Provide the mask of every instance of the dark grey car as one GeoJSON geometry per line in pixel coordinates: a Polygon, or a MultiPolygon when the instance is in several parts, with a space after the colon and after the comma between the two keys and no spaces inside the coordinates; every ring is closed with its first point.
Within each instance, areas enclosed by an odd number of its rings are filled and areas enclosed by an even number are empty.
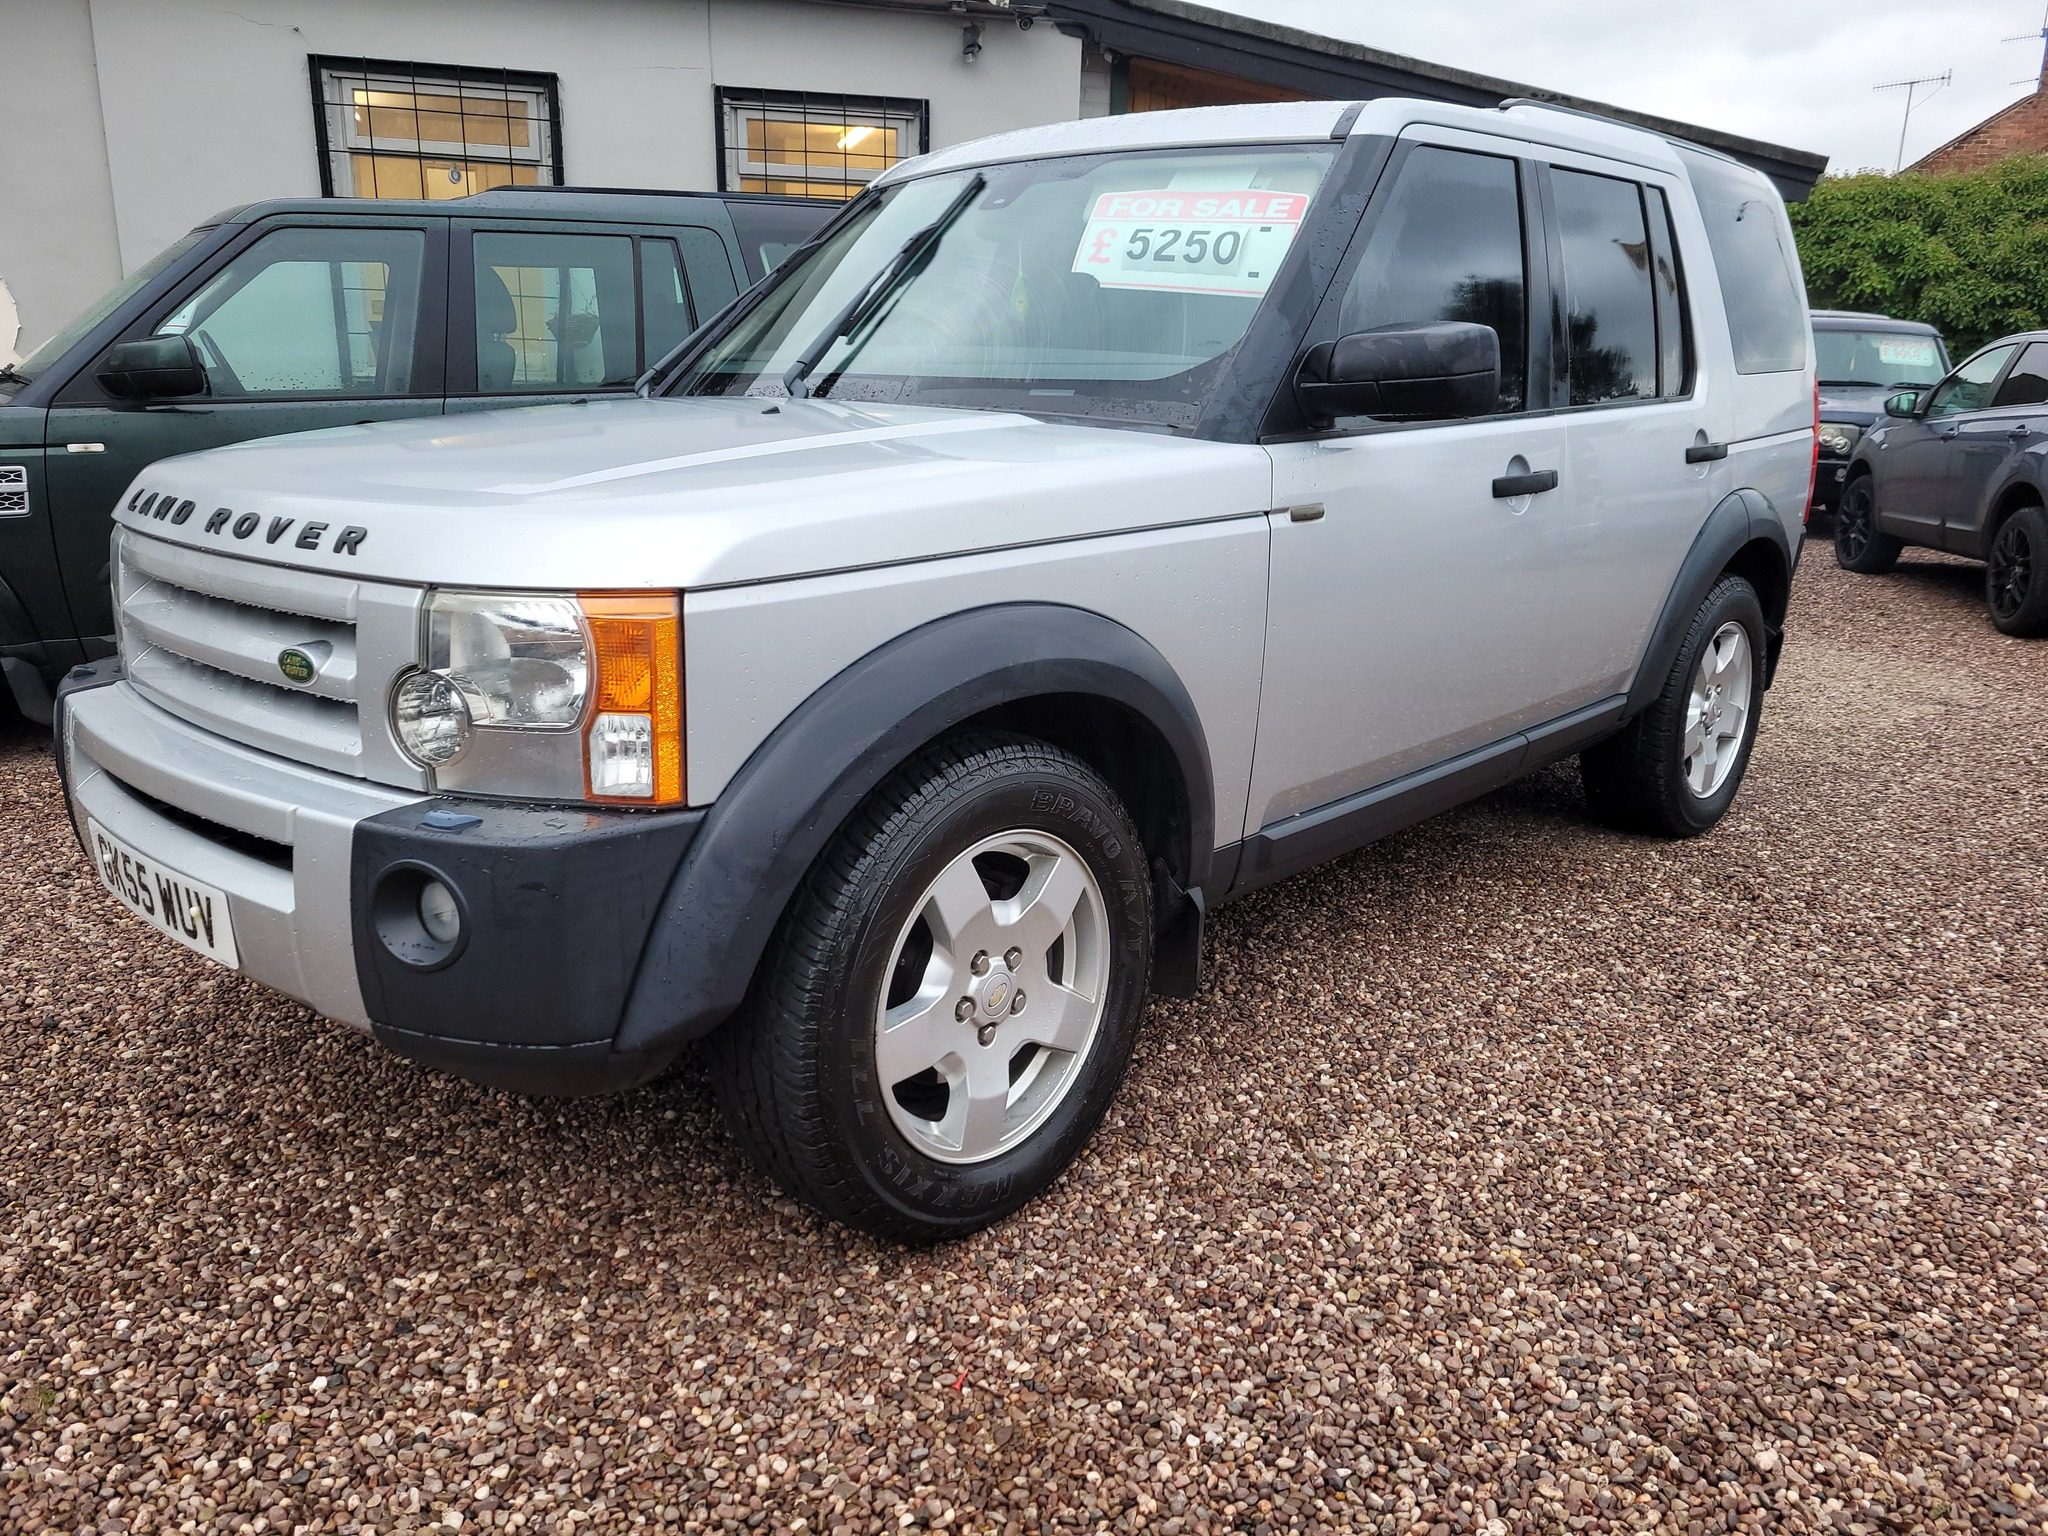
{"type": "Polygon", "coordinates": [[[1885,402],[1886,421],[1864,436],[1850,461],[1836,521],[1835,554],[1842,568],[1861,573],[1886,572],[1909,544],[1985,561],[1987,603],[1993,622],[2005,633],[2026,637],[2048,634],[2048,463],[2048,332],[2030,332],[2001,339],[1979,350],[1931,389],[1902,391],[1885,402]]]}

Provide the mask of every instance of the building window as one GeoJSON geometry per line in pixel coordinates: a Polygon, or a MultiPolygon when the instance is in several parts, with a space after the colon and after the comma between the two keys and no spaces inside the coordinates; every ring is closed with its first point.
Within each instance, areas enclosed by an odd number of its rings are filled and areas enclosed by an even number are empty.
{"type": "Polygon", "coordinates": [[[721,190],[838,199],[852,198],[888,167],[927,150],[928,103],[910,99],[720,89],[718,93],[721,190]]]}
{"type": "Polygon", "coordinates": [[[323,195],[331,196],[448,199],[503,186],[560,184],[563,180],[558,100],[554,75],[316,56],[311,60],[323,195]]]}

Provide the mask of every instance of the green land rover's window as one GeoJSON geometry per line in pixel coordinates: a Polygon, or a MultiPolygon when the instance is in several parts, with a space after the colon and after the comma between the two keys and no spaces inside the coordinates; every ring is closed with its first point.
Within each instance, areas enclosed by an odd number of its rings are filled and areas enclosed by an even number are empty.
{"type": "Polygon", "coordinates": [[[209,396],[218,399],[287,396],[391,396],[409,392],[425,240],[420,230],[289,228],[268,234],[244,251],[155,328],[157,335],[187,334],[194,341],[209,376],[209,396]]]}
{"type": "Polygon", "coordinates": [[[479,232],[473,239],[477,388],[482,393],[537,392],[631,386],[639,372],[633,241],[627,236],[479,232]]]}

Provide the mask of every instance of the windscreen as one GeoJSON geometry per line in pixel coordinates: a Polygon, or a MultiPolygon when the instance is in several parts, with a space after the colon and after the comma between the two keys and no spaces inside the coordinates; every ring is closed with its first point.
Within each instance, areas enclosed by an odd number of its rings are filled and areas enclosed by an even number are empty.
{"type": "Polygon", "coordinates": [[[1087,156],[962,170],[899,182],[871,194],[818,249],[776,273],[759,301],[668,387],[670,393],[780,396],[796,369],[802,389],[821,397],[992,406],[1173,421],[1173,408],[1198,402],[1246,331],[1294,246],[1330,164],[1334,145],[1087,156]]]}
{"type": "Polygon", "coordinates": [[[1841,330],[1830,328],[1815,330],[1818,378],[1821,384],[1871,386],[1905,389],[1924,387],[1940,381],[1947,373],[1947,359],[1936,336],[1880,330],[1841,330]]]}
{"type": "Polygon", "coordinates": [[[125,279],[107,291],[89,307],[25,358],[17,371],[22,380],[32,380],[46,368],[58,362],[71,347],[183,255],[208,232],[201,228],[182,236],[125,279]]]}

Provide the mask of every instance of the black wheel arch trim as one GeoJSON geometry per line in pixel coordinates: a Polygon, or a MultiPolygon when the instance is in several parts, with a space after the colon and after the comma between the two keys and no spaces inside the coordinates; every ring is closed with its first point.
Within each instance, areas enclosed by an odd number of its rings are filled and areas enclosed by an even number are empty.
{"type": "Polygon", "coordinates": [[[776,924],[812,863],[859,803],[918,748],[995,709],[1045,696],[1090,695],[1136,713],[1165,741],[1181,777],[1186,828],[1179,884],[1197,894],[1209,885],[1213,850],[1214,783],[1202,723],[1186,686],[1159,651],[1132,630],[1097,613],[1065,605],[1036,603],[984,607],[940,618],[894,638],[835,675],[786,718],[756,750],[707,810],[703,827],[669,884],[632,985],[613,1047],[638,1055],[702,1035],[731,1015],[743,1001],[776,924]]]}
{"type": "MultiPolygon", "coordinates": [[[[1672,667],[1694,615],[1716,582],[1751,546],[1764,546],[1775,556],[1787,591],[1797,559],[1784,525],[1767,498],[1754,489],[1744,488],[1727,495],[1707,518],[1685,556],[1657,620],[1622,711],[1623,721],[1638,715],[1656,699],[1672,667]]],[[[1772,594],[1760,593],[1765,603],[1767,632],[1764,687],[1772,681],[1783,633],[1784,611],[1773,612],[1772,594]]]]}

